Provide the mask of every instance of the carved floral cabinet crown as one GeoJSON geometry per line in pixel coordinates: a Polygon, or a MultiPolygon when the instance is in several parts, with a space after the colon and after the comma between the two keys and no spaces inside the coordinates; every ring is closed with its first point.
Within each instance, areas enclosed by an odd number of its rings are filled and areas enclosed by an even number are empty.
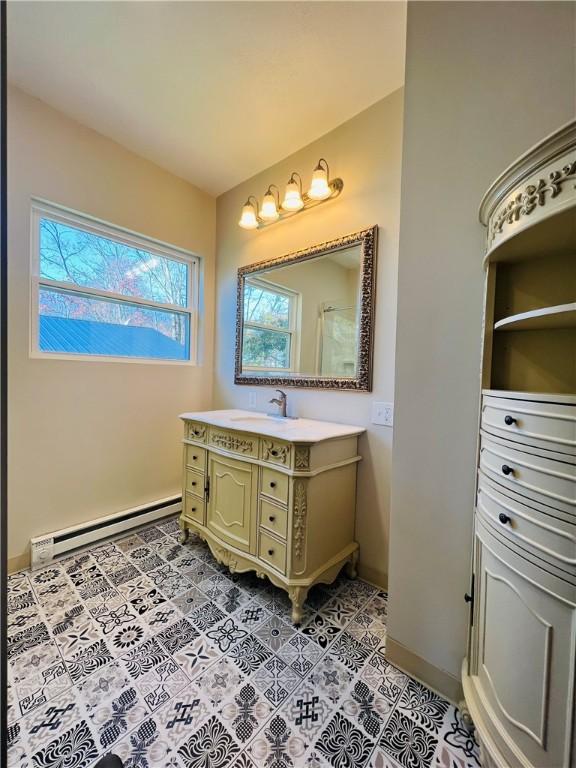
{"type": "Polygon", "coordinates": [[[305,419],[276,419],[245,411],[229,410],[184,414],[183,508],[180,520],[183,542],[191,530],[206,541],[216,559],[234,571],[254,571],[288,592],[293,606],[292,619],[295,624],[301,622],[303,604],[309,589],[315,583],[331,583],[346,562],[351,576],[355,575],[358,547],[354,540],[357,452],[357,442],[362,428],[305,419]]]}

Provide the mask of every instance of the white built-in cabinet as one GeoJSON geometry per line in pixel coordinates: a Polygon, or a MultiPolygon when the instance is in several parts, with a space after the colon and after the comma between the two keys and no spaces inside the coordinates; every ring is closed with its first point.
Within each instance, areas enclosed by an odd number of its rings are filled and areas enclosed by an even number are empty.
{"type": "Polygon", "coordinates": [[[471,590],[465,596],[470,605],[469,651],[462,667],[466,705],[481,741],[483,765],[504,768],[574,768],[576,764],[575,698],[576,666],[576,121],[566,125],[517,160],[494,182],[482,201],[480,216],[487,229],[486,273],[480,420],[471,590]]]}

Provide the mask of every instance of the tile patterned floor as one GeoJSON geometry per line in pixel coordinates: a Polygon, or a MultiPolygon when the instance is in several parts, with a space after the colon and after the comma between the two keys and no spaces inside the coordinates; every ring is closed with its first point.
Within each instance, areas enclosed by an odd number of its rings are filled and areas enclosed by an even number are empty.
{"type": "Polygon", "coordinates": [[[9,577],[9,766],[37,768],[88,768],[109,750],[119,755],[127,768],[290,768],[465,768],[479,766],[477,746],[454,707],[389,664],[385,658],[387,595],[367,583],[339,578],[334,585],[311,590],[302,626],[296,630],[290,623],[290,606],[284,593],[250,574],[234,575],[216,564],[205,544],[195,541],[179,545],[177,521],[171,520],[77,554],[36,572],[21,572],[9,577]]]}

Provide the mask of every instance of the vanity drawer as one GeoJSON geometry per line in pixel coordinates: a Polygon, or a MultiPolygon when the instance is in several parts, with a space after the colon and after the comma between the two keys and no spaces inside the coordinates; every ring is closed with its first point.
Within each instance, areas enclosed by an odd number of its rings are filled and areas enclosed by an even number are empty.
{"type": "Polygon", "coordinates": [[[571,455],[576,455],[576,406],[551,403],[536,402],[489,396],[484,396],[482,402],[481,426],[484,431],[515,442],[571,455]]]}
{"type": "Polygon", "coordinates": [[[287,504],[288,500],[289,477],[282,473],[269,468],[263,467],[261,471],[261,475],[260,488],[261,494],[265,495],[283,504],[287,504]]]}
{"type": "Polygon", "coordinates": [[[264,562],[283,574],[285,573],[286,561],[286,546],[273,537],[260,530],[259,545],[259,558],[264,562]]]}
{"type": "Polygon", "coordinates": [[[202,525],[205,525],[205,501],[189,493],[186,492],[184,502],[184,510],[183,515],[185,519],[196,522],[202,525]]]}
{"type": "Polygon", "coordinates": [[[260,458],[265,461],[288,467],[291,467],[291,444],[282,441],[274,440],[270,438],[262,438],[260,448],[260,458]]]}
{"type": "Polygon", "coordinates": [[[529,498],[533,498],[549,506],[563,510],[572,514],[576,513],[576,464],[546,458],[516,449],[508,442],[493,440],[482,433],[481,440],[479,465],[483,472],[498,483],[515,491],[529,498]]]}
{"type": "Polygon", "coordinates": [[[526,504],[523,499],[515,494],[506,495],[480,473],[477,497],[477,512],[502,534],[519,545],[531,547],[538,556],[559,560],[561,564],[576,566],[576,518],[574,523],[552,516],[526,504]]]}
{"type": "Polygon", "coordinates": [[[185,424],[185,438],[199,442],[205,443],[207,437],[208,429],[206,425],[198,422],[186,421],[185,424]]]}
{"type": "Polygon", "coordinates": [[[197,446],[187,445],[185,447],[185,459],[187,467],[203,473],[205,472],[206,454],[206,449],[197,446]]]}
{"type": "Polygon", "coordinates": [[[257,436],[246,433],[238,432],[212,427],[209,429],[209,436],[208,440],[209,444],[233,453],[248,457],[257,458],[259,439],[257,436]]]}
{"type": "Polygon", "coordinates": [[[284,539],[286,539],[287,531],[287,509],[273,504],[263,499],[260,501],[260,526],[274,533],[284,539]]]}
{"type": "Polygon", "coordinates": [[[188,469],[186,472],[186,477],[185,488],[187,492],[191,493],[200,498],[203,499],[205,494],[205,482],[204,475],[196,471],[188,469]]]}

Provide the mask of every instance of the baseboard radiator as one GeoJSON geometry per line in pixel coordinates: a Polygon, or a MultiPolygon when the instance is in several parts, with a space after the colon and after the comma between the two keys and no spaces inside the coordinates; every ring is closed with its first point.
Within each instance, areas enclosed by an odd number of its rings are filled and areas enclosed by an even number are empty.
{"type": "Polygon", "coordinates": [[[173,496],[126,510],[117,513],[41,536],[35,537],[30,540],[31,550],[31,567],[33,571],[51,563],[55,557],[95,542],[177,513],[181,511],[182,505],[182,496],[173,496]]]}

